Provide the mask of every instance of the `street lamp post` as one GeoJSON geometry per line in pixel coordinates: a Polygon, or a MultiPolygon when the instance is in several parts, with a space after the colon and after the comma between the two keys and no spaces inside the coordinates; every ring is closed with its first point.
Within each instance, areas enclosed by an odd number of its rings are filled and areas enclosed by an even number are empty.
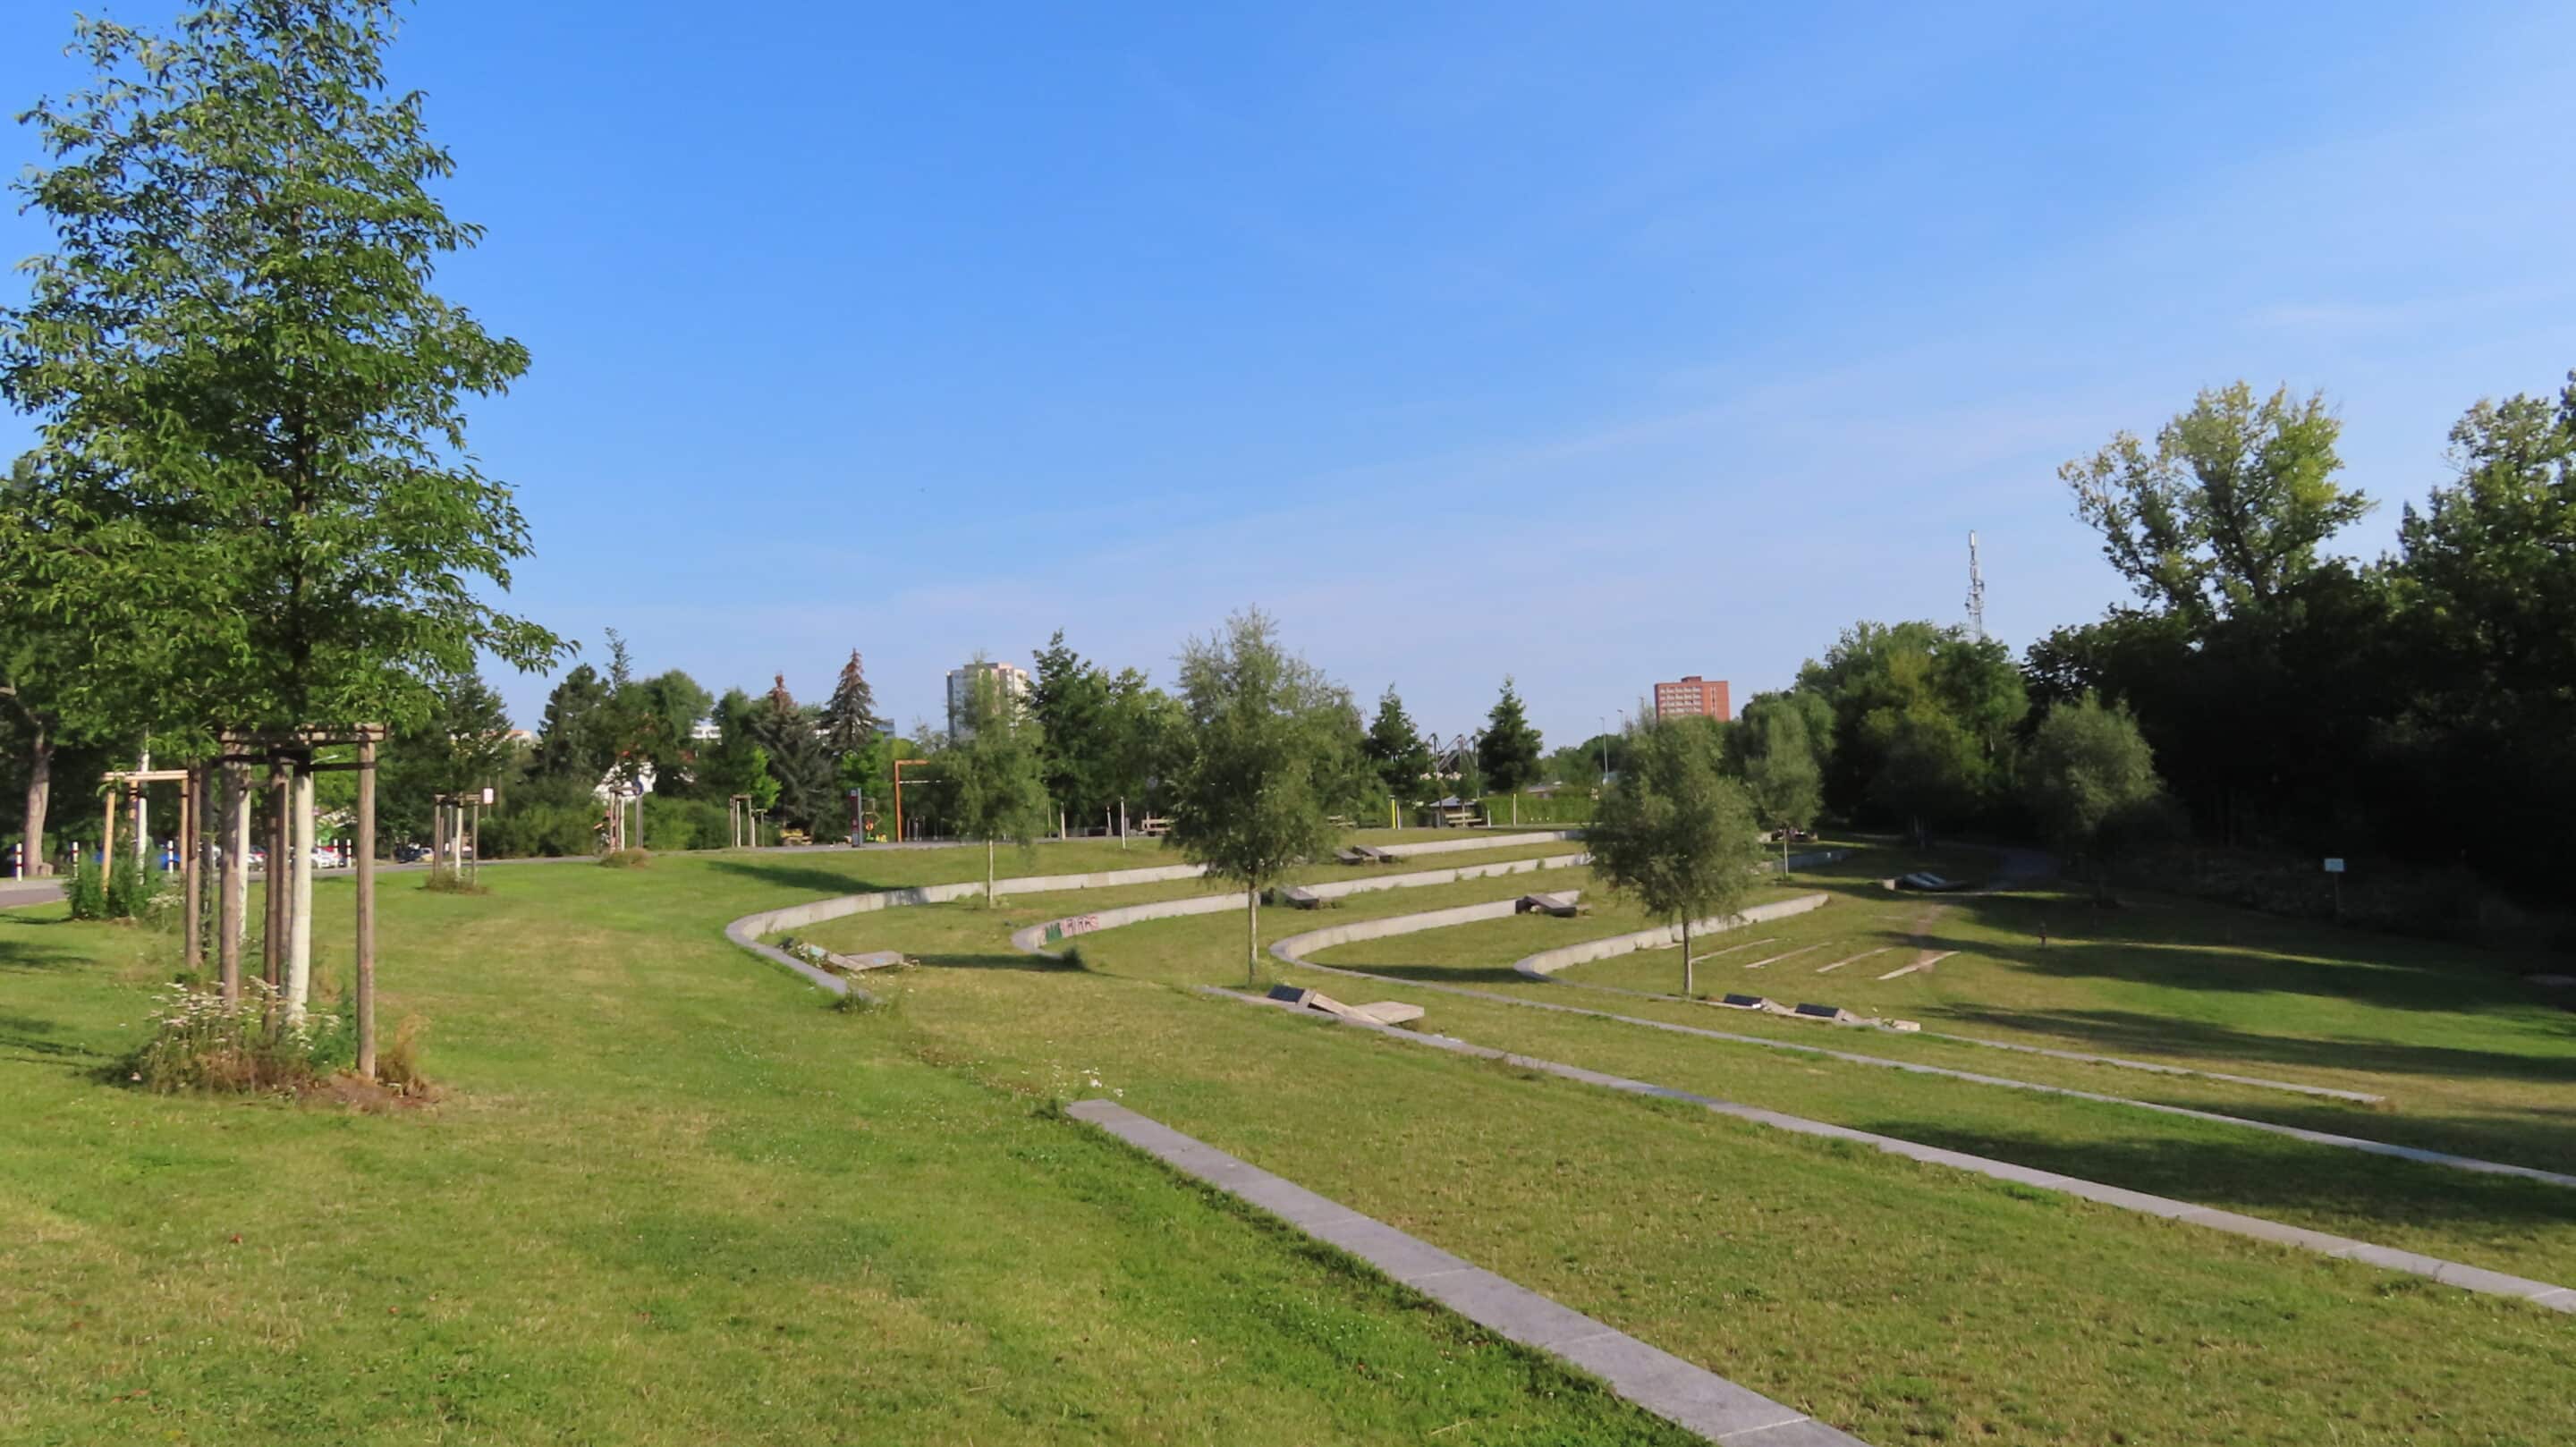
{"type": "Polygon", "coordinates": [[[1609,779],[1608,756],[1608,744],[1609,740],[1607,716],[1597,716],[1602,728],[1602,748],[1601,781],[1604,787],[1608,786],[1609,779]]]}

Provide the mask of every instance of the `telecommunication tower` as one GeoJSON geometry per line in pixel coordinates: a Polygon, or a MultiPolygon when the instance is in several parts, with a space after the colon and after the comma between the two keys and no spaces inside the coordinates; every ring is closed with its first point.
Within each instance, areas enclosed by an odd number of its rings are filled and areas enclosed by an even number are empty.
{"type": "Polygon", "coordinates": [[[1972,530],[1969,540],[1969,586],[1966,601],[1968,627],[1974,637],[1981,642],[1986,638],[1985,613],[1985,585],[1982,575],[1977,534],[1972,530]]]}

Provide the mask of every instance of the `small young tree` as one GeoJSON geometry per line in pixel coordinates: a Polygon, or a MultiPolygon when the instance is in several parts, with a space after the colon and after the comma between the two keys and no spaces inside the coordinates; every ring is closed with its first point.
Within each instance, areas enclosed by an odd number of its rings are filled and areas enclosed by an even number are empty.
{"type": "Polygon", "coordinates": [[[960,834],[985,843],[987,866],[984,906],[994,905],[995,842],[1007,839],[1030,849],[1052,822],[1044,778],[1040,729],[1032,717],[1004,696],[991,674],[977,674],[961,721],[969,725],[965,736],[937,755],[937,775],[960,834]]]}
{"type": "Polygon", "coordinates": [[[2108,895],[2107,865],[2115,855],[2152,837],[2162,824],[2166,798],[2148,745],[2125,707],[2105,706],[2090,693],[2052,709],[2035,731],[2027,752],[2022,780],[2024,796],[2050,843],[2063,854],[2086,864],[2098,892],[2108,895]]]}
{"type": "Polygon", "coordinates": [[[1517,793],[1537,777],[1543,750],[1541,734],[1529,724],[1513,678],[1506,676],[1497,702],[1490,712],[1486,728],[1477,736],[1476,761],[1488,784],[1504,793],[1517,793]]]}
{"type": "Polygon", "coordinates": [[[1655,916],[1678,924],[1682,932],[1683,994],[1692,993],[1691,930],[1696,919],[1737,913],[1752,890],[1761,848],[1743,788],[1723,777],[1701,741],[1668,724],[1646,723],[1633,732],[1619,777],[1604,793],[1587,836],[1595,873],[1614,890],[1630,895],[1655,916]]]}
{"type": "Polygon", "coordinates": [[[1314,779],[1329,742],[1321,732],[1341,698],[1310,665],[1282,649],[1272,620],[1255,608],[1233,616],[1220,636],[1191,640],[1181,657],[1180,686],[1189,724],[1174,782],[1172,839],[1188,858],[1247,890],[1247,980],[1259,979],[1258,907],[1261,894],[1291,865],[1329,848],[1335,834],[1314,779]]]}
{"type": "Polygon", "coordinates": [[[1778,708],[1740,726],[1743,731],[1753,733],[1759,750],[1744,762],[1745,786],[1756,814],[1765,825],[1780,832],[1782,877],[1787,877],[1790,834],[1810,827],[1821,807],[1822,772],[1808,738],[1803,717],[1794,710],[1778,708]]]}

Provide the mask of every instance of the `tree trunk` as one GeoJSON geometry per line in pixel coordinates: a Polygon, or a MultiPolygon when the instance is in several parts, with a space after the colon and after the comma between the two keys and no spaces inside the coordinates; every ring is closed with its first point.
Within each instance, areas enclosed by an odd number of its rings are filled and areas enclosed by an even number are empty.
{"type": "Polygon", "coordinates": [[[1258,986],[1259,978],[1258,909],[1260,891],[1257,885],[1247,891],[1247,985],[1258,986]]]}
{"type": "Polygon", "coordinates": [[[52,872],[44,847],[50,792],[51,769],[55,745],[41,724],[32,724],[33,732],[25,797],[23,868],[28,878],[38,877],[52,872]]]}
{"type": "Polygon", "coordinates": [[[223,997],[227,1005],[239,1003],[242,985],[242,958],[247,928],[248,870],[251,829],[248,770],[245,766],[236,763],[222,765],[226,809],[220,884],[218,949],[223,997]]]}
{"type": "Polygon", "coordinates": [[[354,1001],[357,1041],[356,1072],[371,1082],[376,1076],[375,955],[376,746],[372,741],[360,742],[357,805],[354,1001]]]}
{"type": "Polygon", "coordinates": [[[1691,952],[1691,921],[1685,916],[1681,923],[1681,946],[1683,961],[1684,984],[1682,993],[1685,998],[1692,998],[1694,994],[1694,973],[1691,952]]]}
{"type": "Polygon", "coordinates": [[[313,853],[315,848],[314,797],[314,776],[301,768],[292,776],[289,839],[293,858],[287,876],[291,881],[286,994],[287,1017],[290,1023],[302,1022],[309,994],[312,958],[313,853]]]}

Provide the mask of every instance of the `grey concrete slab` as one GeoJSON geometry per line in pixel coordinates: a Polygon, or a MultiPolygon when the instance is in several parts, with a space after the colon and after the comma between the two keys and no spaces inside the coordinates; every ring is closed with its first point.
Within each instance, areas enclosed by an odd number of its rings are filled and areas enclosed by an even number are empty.
{"type": "Polygon", "coordinates": [[[1789,1447],[1859,1447],[1858,1441],[1784,1406],[1396,1229],[1296,1186],[1110,1101],[1087,1100],[1068,1105],[1066,1113],[1272,1213],[1507,1339],[1554,1355],[1569,1365],[1599,1378],[1624,1399],[1713,1441],[1757,1440],[1789,1447]],[[1219,1180],[1203,1172],[1212,1160],[1250,1171],[1219,1180]],[[1760,1436],[1802,1426],[1815,1429],[1803,1436],[1760,1436]],[[1305,1226],[1280,1206],[1316,1222],[1305,1226]]]}

